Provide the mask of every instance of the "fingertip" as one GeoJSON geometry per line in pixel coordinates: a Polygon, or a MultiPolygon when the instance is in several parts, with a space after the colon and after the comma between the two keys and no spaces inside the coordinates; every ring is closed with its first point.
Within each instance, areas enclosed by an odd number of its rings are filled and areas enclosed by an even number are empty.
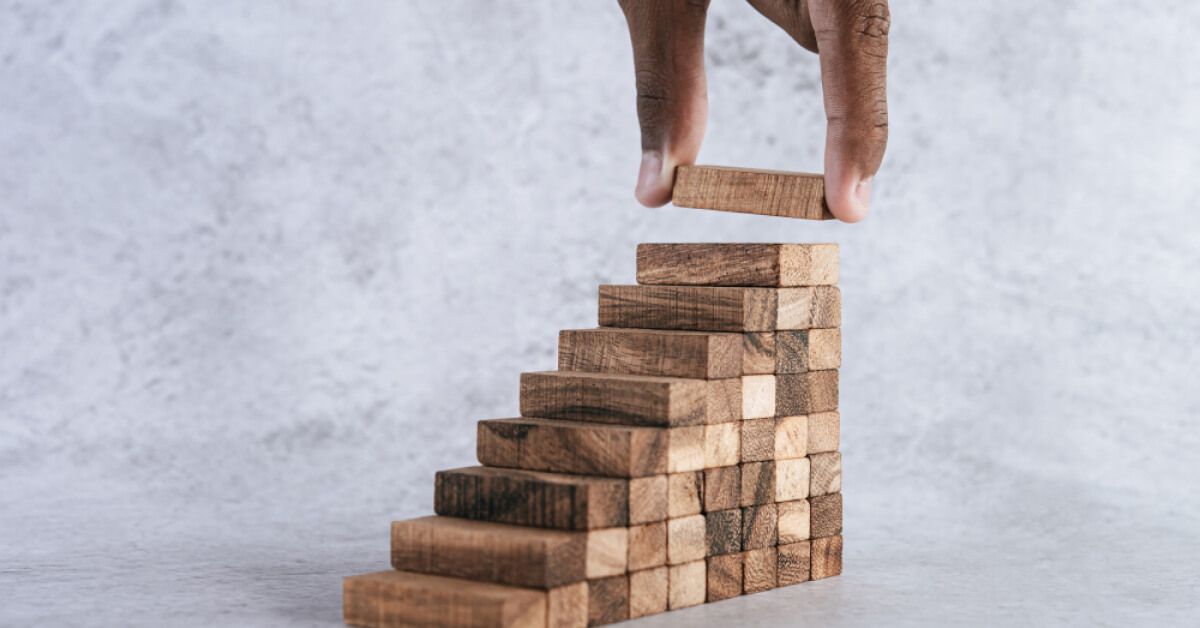
{"type": "Polygon", "coordinates": [[[673,173],[665,168],[661,154],[651,151],[643,154],[634,196],[643,205],[647,207],[660,207],[671,200],[673,173]]]}
{"type": "Polygon", "coordinates": [[[842,182],[826,181],[826,196],[830,211],[838,220],[847,223],[855,223],[865,219],[869,211],[872,177],[860,180],[852,179],[842,182]]]}

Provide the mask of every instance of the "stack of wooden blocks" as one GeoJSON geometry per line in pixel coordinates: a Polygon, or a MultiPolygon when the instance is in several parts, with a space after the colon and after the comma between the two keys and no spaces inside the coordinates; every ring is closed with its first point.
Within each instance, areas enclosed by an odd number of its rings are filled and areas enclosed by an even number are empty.
{"type": "Polygon", "coordinates": [[[841,459],[839,449],[838,378],[841,350],[837,244],[645,244],[638,247],[638,285],[600,287],[600,328],[560,332],[558,371],[522,374],[519,418],[486,420],[478,424],[478,466],[438,472],[434,516],[392,524],[392,571],[349,577],[344,584],[345,621],[368,626],[577,626],[607,624],[840,574],[842,549],[841,459]]]}

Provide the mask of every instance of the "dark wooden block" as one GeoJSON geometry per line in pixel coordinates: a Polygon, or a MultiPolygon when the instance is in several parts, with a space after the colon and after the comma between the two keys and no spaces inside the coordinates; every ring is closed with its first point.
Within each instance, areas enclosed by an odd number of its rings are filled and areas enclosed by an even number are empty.
{"type": "Polygon", "coordinates": [[[761,374],[774,374],[776,367],[776,345],[774,332],[752,332],[743,334],[743,359],[742,374],[746,375],[761,374]]]}
{"type": "Polygon", "coordinates": [[[704,498],[703,511],[711,512],[736,508],[741,505],[741,469],[737,464],[732,466],[712,468],[704,470],[704,498]]]}
{"type": "Polygon", "coordinates": [[[741,552],[742,524],[742,509],[734,509],[714,512],[710,512],[705,515],[706,523],[706,542],[707,548],[706,555],[710,556],[741,552]]]}
{"type": "Polygon", "coordinates": [[[841,535],[812,539],[811,572],[811,578],[814,580],[837,576],[842,573],[842,559],[843,537],[841,535]]]}
{"type": "Polygon", "coordinates": [[[707,557],[707,601],[712,602],[736,597],[742,594],[743,586],[743,553],[736,553],[707,557]]]}
{"type": "Polygon", "coordinates": [[[778,587],[783,587],[808,581],[810,577],[811,544],[808,540],[794,543],[778,545],[777,568],[778,587]]]}
{"type": "Polygon", "coordinates": [[[588,581],[588,625],[599,625],[615,623],[627,620],[630,616],[630,591],[628,574],[588,581]]]}
{"type": "Polygon", "coordinates": [[[742,548],[746,550],[759,549],[775,546],[777,542],[778,521],[776,504],[772,503],[756,506],[742,508],[742,548]]]}
{"type": "Polygon", "coordinates": [[[741,422],[741,462],[753,462],[766,461],[775,459],[775,446],[776,420],[772,418],[765,418],[761,419],[748,419],[741,422]]]}
{"type": "Polygon", "coordinates": [[[776,332],[776,373],[801,373],[810,371],[839,369],[841,365],[841,336],[839,328],[783,331],[776,332]]]}
{"type": "Polygon", "coordinates": [[[601,285],[599,296],[599,318],[601,326],[686,330],[735,332],[750,331],[771,331],[775,329],[778,310],[777,290],[762,288],[735,288],[684,286],[651,286],[601,285]]]}
{"type": "Polygon", "coordinates": [[[776,411],[781,416],[806,415],[836,410],[838,406],[838,370],[828,370],[794,374],[782,374],[776,376],[776,411]]]}
{"type": "Polygon", "coordinates": [[[731,243],[713,244],[683,244],[640,244],[637,249],[637,279],[639,284],[768,287],[792,287],[836,284],[838,280],[838,244],[766,244],[762,243],[740,244],[731,243]]]}
{"type": "Polygon", "coordinates": [[[743,347],[742,336],[737,334],[659,330],[600,328],[583,330],[564,330],[560,332],[558,370],[563,371],[591,372],[710,379],[734,378],[742,375],[743,347]]]}
{"type": "MultiPolygon", "coordinates": [[[[730,420],[729,415],[741,402],[740,381],[732,384],[722,381],[648,376],[554,371],[522,374],[520,402],[522,416],[654,427],[675,427],[701,425],[708,422],[710,397],[718,406],[714,409],[720,421],[730,420]]],[[[740,409],[738,414],[731,420],[740,419],[740,409]]]]}
{"type": "Polygon", "coordinates": [[[754,593],[774,589],[777,585],[777,550],[775,546],[767,548],[752,550],[744,552],[743,572],[743,587],[745,594],[754,593]]]}
{"type": "Polygon", "coordinates": [[[771,461],[744,463],[741,466],[741,486],[740,505],[744,507],[770,503],[776,501],[776,485],[775,462],[771,461]]]}
{"type": "Polygon", "coordinates": [[[842,533],[843,521],[842,493],[809,498],[811,523],[810,522],[811,535],[814,539],[839,535],[842,533]]]}
{"type": "Polygon", "coordinates": [[[622,479],[549,473],[489,467],[467,467],[437,472],[435,483],[435,512],[440,515],[527,526],[574,530],[584,530],[628,525],[627,482],[622,479]]]}
{"type": "Polygon", "coordinates": [[[826,203],[823,175],[817,174],[699,165],[677,167],[671,200],[676,206],[811,220],[829,220],[833,218],[826,203]]]}

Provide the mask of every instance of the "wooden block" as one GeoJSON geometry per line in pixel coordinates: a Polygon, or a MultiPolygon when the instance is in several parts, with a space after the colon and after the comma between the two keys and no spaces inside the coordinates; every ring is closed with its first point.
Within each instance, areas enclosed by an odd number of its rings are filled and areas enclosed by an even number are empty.
{"type": "Polygon", "coordinates": [[[804,541],[788,544],[780,544],[777,549],[777,582],[779,587],[787,586],[804,582],[810,580],[811,546],[810,541],[804,541]]]}
{"type": "Polygon", "coordinates": [[[669,585],[669,608],[673,610],[703,604],[706,597],[706,564],[704,560],[697,560],[693,562],[670,566],[668,575],[669,585]]]}
{"type": "Polygon", "coordinates": [[[838,412],[827,412],[810,415],[808,419],[808,453],[822,453],[838,450],[840,445],[840,416],[838,412]]]}
{"type": "Polygon", "coordinates": [[[774,330],[779,306],[776,290],[763,288],[731,288],[713,287],[601,285],[599,295],[599,318],[601,326],[733,332],[774,330]]]}
{"type": "Polygon", "coordinates": [[[527,526],[574,530],[582,530],[623,526],[628,524],[627,482],[622,479],[572,475],[487,467],[467,467],[437,472],[435,482],[435,512],[440,515],[527,526]]]}
{"type": "Polygon", "coordinates": [[[743,549],[747,550],[758,549],[775,546],[778,541],[778,517],[776,504],[772,503],[758,506],[747,507],[742,509],[742,523],[741,544],[743,549]]]}
{"type": "Polygon", "coordinates": [[[774,374],[776,366],[775,332],[753,332],[743,334],[743,353],[742,374],[746,375],[759,374],[774,374]]]}
{"type": "MultiPolygon", "coordinates": [[[[841,292],[836,286],[816,286],[801,288],[779,288],[777,294],[776,330],[802,330],[820,328],[835,328],[841,326],[841,292]]],[[[779,339],[776,337],[777,361],[778,365],[779,339]]]]}
{"type": "Polygon", "coordinates": [[[776,503],[778,523],[778,545],[792,544],[808,540],[810,536],[810,504],[805,498],[792,501],[776,503]]]}
{"type": "Polygon", "coordinates": [[[801,373],[810,371],[839,369],[841,365],[841,334],[839,328],[783,331],[776,332],[776,373],[801,373]]]}
{"type": "Polygon", "coordinates": [[[584,581],[547,591],[547,628],[585,628],[588,623],[589,604],[588,583],[584,581]]]}
{"type": "Polygon", "coordinates": [[[630,618],[634,619],[664,612],[668,609],[669,583],[669,569],[664,565],[656,568],[633,572],[629,575],[630,585],[630,618]]]}
{"type": "Polygon", "coordinates": [[[343,613],[346,624],[362,626],[433,626],[451,628],[490,628],[501,627],[524,628],[547,626],[547,592],[524,588],[393,570],[348,577],[343,582],[343,613]]]}
{"type": "Polygon", "coordinates": [[[741,455],[741,422],[734,423],[724,423],[705,426],[704,462],[702,468],[709,468],[734,465],[740,461],[741,455]]]}
{"type": "Polygon", "coordinates": [[[707,556],[711,556],[741,552],[742,520],[742,511],[738,508],[727,510],[710,512],[705,515],[706,525],[706,534],[707,556]]]}
{"type": "Polygon", "coordinates": [[[630,528],[622,527],[598,530],[587,531],[587,556],[586,575],[588,579],[601,578],[626,573],[628,568],[629,546],[629,536],[630,528]]]}
{"type": "Polygon", "coordinates": [[[705,465],[706,428],[710,426],[695,426],[669,429],[667,437],[668,444],[667,459],[667,473],[678,473],[701,470],[705,465]]]}
{"type": "Polygon", "coordinates": [[[842,468],[840,451],[810,455],[811,466],[810,473],[810,496],[818,496],[841,492],[842,484],[842,468]]]}
{"type": "Polygon", "coordinates": [[[637,249],[637,282],[646,285],[689,285],[767,287],[793,287],[838,284],[838,244],[728,244],[640,244],[637,249]]]}
{"type": "Polygon", "coordinates": [[[676,206],[811,220],[828,220],[833,218],[826,203],[823,175],[769,170],[699,165],[677,166],[671,200],[676,206]]]}
{"type": "Polygon", "coordinates": [[[776,379],[774,375],[753,375],[742,377],[742,390],[743,400],[741,416],[744,419],[773,418],[776,413],[776,379]]]}
{"type": "Polygon", "coordinates": [[[780,502],[792,501],[808,497],[808,493],[810,485],[810,461],[807,457],[775,461],[776,470],[775,501],[780,502]]]}
{"type": "Polygon", "coordinates": [[[741,467],[741,486],[740,505],[744,507],[770,503],[776,501],[776,474],[774,461],[743,463],[741,467]]]}
{"type": "Polygon", "coordinates": [[[777,548],[773,546],[767,548],[745,551],[743,564],[744,576],[743,588],[745,593],[755,593],[776,588],[778,580],[777,569],[777,548]]]}
{"type": "Polygon", "coordinates": [[[695,471],[668,475],[668,518],[677,518],[701,513],[704,493],[704,471],[695,471]]]}
{"type": "Polygon", "coordinates": [[[776,376],[776,410],[782,416],[805,415],[836,410],[838,406],[838,370],[828,370],[794,374],[782,374],[776,376]]]}
{"type": "Polygon", "coordinates": [[[658,330],[600,328],[581,330],[564,330],[560,332],[558,370],[563,371],[590,372],[709,379],[733,378],[742,375],[743,339],[738,334],[658,330]]]}
{"type": "Polygon", "coordinates": [[[807,455],[808,443],[809,421],[808,417],[804,415],[777,418],[775,422],[774,445],[774,459],[779,460],[803,457],[807,455]]]}
{"type": "Polygon", "coordinates": [[[628,492],[629,498],[628,505],[629,521],[631,525],[664,520],[668,518],[668,475],[657,475],[630,479],[628,483],[628,492]]]}
{"type": "Polygon", "coordinates": [[[842,561],[843,537],[839,535],[814,539],[811,543],[811,579],[816,580],[840,575],[842,571],[842,561]]]}
{"type": "Polygon", "coordinates": [[[425,517],[392,523],[391,546],[392,566],[398,570],[545,589],[566,585],[585,579],[589,568],[589,533],[532,528],[446,517],[425,517]]]}
{"type": "Polygon", "coordinates": [[[630,527],[628,531],[628,569],[631,571],[648,569],[666,564],[667,540],[667,521],[659,521],[652,523],[630,527]]]}
{"type": "Polygon", "coordinates": [[[706,551],[706,526],[704,514],[691,516],[668,520],[667,545],[667,563],[672,566],[703,559],[706,551]]]}
{"type": "Polygon", "coordinates": [[[746,462],[752,462],[772,460],[775,458],[775,446],[776,420],[771,418],[745,420],[741,422],[741,461],[746,462]]]}
{"type": "Polygon", "coordinates": [[[728,423],[741,421],[744,402],[741,377],[708,380],[705,423],[710,424],[728,423]]]}
{"type": "MultiPolygon", "coordinates": [[[[706,422],[710,382],[705,380],[648,376],[554,371],[521,374],[520,406],[521,416],[656,427],[669,427],[701,425],[706,422]]],[[[722,385],[713,393],[719,397],[727,388],[722,385]]]]}
{"type": "Polygon", "coordinates": [[[628,575],[621,575],[588,581],[588,625],[592,626],[615,623],[627,620],[630,616],[630,583],[628,575]]]}
{"type": "Polygon", "coordinates": [[[838,535],[842,533],[843,520],[842,497],[841,493],[827,495],[810,498],[810,532],[813,539],[838,535]]]}
{"type": "Polygon", "coordinates": [[[735,464],[730,466],[710,468],[704,470],[704,493],[703,508],[704,512],[712,512],[740,507],[741,503],[741,467],[735,464]]]}
{"type": "Polygon", "coordinates": [[[725,555],[711,556],[706,559],[707,595],[707,602],[713,602],[736,597],[742,594],[743,586],[743,554],[739,552],[725,555]]]}

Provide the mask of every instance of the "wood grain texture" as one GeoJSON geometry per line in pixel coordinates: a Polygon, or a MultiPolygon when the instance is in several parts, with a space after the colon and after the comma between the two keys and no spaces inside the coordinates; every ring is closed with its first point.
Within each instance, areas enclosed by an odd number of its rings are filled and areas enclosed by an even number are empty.
{"type": "Polygon", "coordinates": [[[807,455],[809,422],[806,415],[780,417],[775,420],[774,453],[774,459],[779,460],[803,457],[807,455]]]}
{"type": "Polygon", "coordinates": [[[667,429],[667,473],[677,473],[700,470],[704,468],[705,460],[705,442],[706,426],[687,427],[667,429]]]}
{"type": "Polygon", "coordinates": [[[694,471],[668,475],[668,518],[677,518],[701,513],[704,493],[704,471],[694,471]]]}
{"type": "Polygon", "coordinates": [[[741,422],[741,462],[754,462],[771,460],[775,458],[775,446],[776,420],[771,418],[745,420],[741,422]]]}
{"type": "Polygon", "coordinates": [[[628,521],[631,525],[664,520],[668,518],[668,480],[666,475],[656,475],[639,478],[633,478],[628,481],[628,521]]]}
{"type": "Polygon", "coordinates": [[[780,544],[777,549],[777,583],[779,587],[789,586],[810,580],[811,546],[810,541],[803,541],[789,544],[780,544]]]}
{"type": "Polygon", "coordinates": [[[602,625],[620,622],[629,619],[630,613],[630,591],[628,574],[588,581],[588,626],[602,625]]]}
{"type": "Polygon", "coordinates": [[[742,374],[746,375],[761,374],[775,374],[776,365],[775,332],[752,332],[743,334],[743,351],[742,374]]]}
{"type": "Polygon", "coordinates": [[[810,485],[810,460],[806,458],[775,460],[776,474],[775,501],[784,502],[807,498],[810,485]]]}
{"type": "Polygon", "coordinates": [[[728,510],[710,512],[705,515],[706,533],[706,556],[713,556],[739,552],[743,549],[741,545],[742,529],[742,511],[739,507],[728,510]]]}
{"type": "Polygon", "coordinates": [[[588,582],[579,582],[574,584],[556,588],[547,591],[547,628],[585,628],[588,623],[588,582]]]}
{"type": "Polygon", "coordinates": [[[622,527],[587,531],[586,563],[585,572],[588,579],[601,578],[626,573],[628,566],[630,528],[622,527]]]}
{"type": "Polygon", "coordinates": [[[806,499],[776,503],[777,512],[778,544],[782,545],[796,543],[810,539],[810,504],[806,499]]]}
{"type": "Polygon", "coordinates": [[[828,220],[833,218],[826,203],[823,175],[817,174],[699,165],[677,166],[672,196],[673,205],[683,207],[813,220],[828,220]]]}
{"type": "Polygon", "coordinates": [[[840,414],[836,412],[817,413],[809,416],[808,421],[808,440],[807,447],[809,453],[820,453],[838,450],[840,446],[840,414]]]}
{"type": "Polygon", "coordinates": [[[677,565],[703,559],[705,555],[706,545],[706,526],[704,514],[691,516],[668,520],[667,561],[669,565],[677,565]]]}
{"type": "Polygon", "coordinates": [[[659,521],[652,523],[630,527],[628,533],[628,569],[632,571],[648,569],[666,564],[667,556],[667,521],[659,521]]]}
{"type": "Polygon", "coordinates": [[[712,512],[741,507],[741,467],[735,464],[729,466],[709,468],[704,470],[704,491],[703,508],[704,512],[712,512]]]}
{"type": "Polygon", "coordinates": [[[778,542],[778,514],[776,504],[771,503],[758,506],[746,507],[742,509],[742,518],[741,545],[744,550],[759,549],[775,546],[778,542]]]}
{"type": "MultiPolygon", "coordinates": [[[[817,286],[800,288],[777,288],[776,299],[777,306],[775,326],[775,330],[804,330],[818,328],[836,328],[841,326],[841,290],[835,286],[817,286]]],[[[761,331],[748,329],[744,331],[761,331]]],[[[777,336],[777,353],[779,339],[777,336]]]]}
{"type": "Polygon", "coordinates": [[[706,424],[711,386],[716,388],[715,395],[727,394],[727,388],[718,381],[636,375],[624,375],[554,371],[546,372],[522,373],[520,381],[520,409],[522,416],[653,427],[671,427],[706,424]]]}
{"type": "Polygon", "coordinates": [[[811,579],[816,580],[840,575],[842,571],[843,536],[834,536],[814,539],[811,543],[811,579]]]}
{"type": "Polygon", "coordinates": [[[622,479],[549,473],[489,467],[468,467],[437,472],[435,480],[435,512],[440,515],[527,526],[574,530],[583,530],[623,526],[629,524],[628,511],[627,482],[622,479]]]}
{"type": "Polygon", "coordinates": [[[776,332],[775,338],[776,348],[776,373],[801,373],[809,371],[838,369],[841,365],[841,333],[839,328],[823,329],[792,330],[776,332]]]}
{"type": "Polygon", "coordinates": [[[766,244],[762,243],[742,244],[731,243],[713,244],[688,244],[640,244],[637,249],[637,282],[644,285],[694,285],[715,286],[782,287],[833,285],[838,282],[838,244],[766,244]]]}
{"type": "Polygon", "coordinates": [[[753,375],[741,377],[742,401],[741,419],[748,419],[769,418],[776,416],[776,377],[772,375],[753,375]]]}
{"type": "Polygon", "coordinates": [[[741,453],[741,422],[705,425],[704,460],[703,468],[710,468],[733,465],[740,461],[741,453]]]}
{"type": "Polygon", "coordinates": [[[588,569],[588,533],[533,528],[437,516],[392,523],[391,546],[391,565],[398,570],[545,589],[561,586],[584,580],[588,569]]]}
{"type": "Polygon", "coordinates": [[[767,548],[745,551],[743,557],[743,589],[746,594],[766,591],[777,587],[777,548],[773,546],[767,548]]]}
{"type": "Polygon", "coordinates": [[[811,466],[809,496],[818,496],[841,492],[842,488],[842,464],[840,451],[810,455],[811,466]]]}
{"type": "Polygon", "coordinates": [[[530,418],[484,420],[479,422],[477,433],[477,456],[480,463],[489,466],[564,473],[628,478],[702,469],[704,462],[704,426],[699,426],[667,429],[530,418]]]}
{"type": "Polygon", "coordinates": [[[701,559],[692,562],[670,566],[668,575],[669,583],[669,608],[673,610],[704,604],[706,597],[706,561],[701,559]]]}
{"type": "Polygon", "coordinates": [[[741,552],[708,557],[706,561],[707,595],[707,602],[713,602],[736,597],[742,594],[743,588],[743,554],[741,552]]]}
{"type": "Polygon", "coordinates": [[[810,531],[813,539],[840,535],[843,530],[843,505],[841,492],[809,499],[810,509],[810,531]]]}
{"type": "Polygon", "coordinates": [[[524,588],[393,570],[348,577],[343,581],[343,617],[347,624],[362,626],[426,626],[442,628],[540,628],[547,625],[547,592],[524,588]]]}
{"type": "Polygon", "coordinates": [[[731,332],[760,331],[771,331],[775,330],[778,308],[777,290],[763,288],[603,285],[599,292],[599,323],[605,327],[666,329],[731,332]]]}
{"type": "Polygon", "coordinates": [[[774,461],[743,463],[741,467],[741,485],[740,506],[744,507],[770,503],[776,501],[776,470],[774,461]]]}
{"type": "Polygon", "coordinates": [[[710,379],[733,378],[742,374],[743,340],[738,334],[660,330],[601,328],[580,330],[562,330],[559,335],[558,366],[559,371],[591,372],[710,379]]]}
{"type": "Polygon", "coordinates": [[[776,376],[776,409],[780,416],[804,415],[832,411],[838,409],[839,379],[837,369],[796,374],[782,374],[776,376]]]}
{"type": "Polygon", "coordinates": [[[665,566],[629,573],[630,587],[630,618],[634,619],[664,612],[668,609],[669,581],[669,569],[665,566]]]}

